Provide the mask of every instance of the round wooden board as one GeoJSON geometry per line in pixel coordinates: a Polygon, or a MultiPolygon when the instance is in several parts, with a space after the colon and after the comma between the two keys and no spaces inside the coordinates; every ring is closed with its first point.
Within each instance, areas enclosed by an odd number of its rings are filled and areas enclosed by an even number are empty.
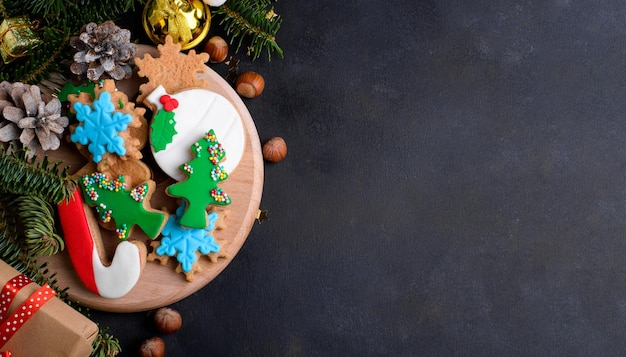
{"type": "MultiPolygon", "coordinates": [[[[259,208],[263,185],[263,159],[258,134],[250,114],[239,96],[233,89],[219,74],[208,68],[208,89],[221,94],[233,104],[241,116],[246,136],[244,155],[235,170],[229,173],[229,178],[219,185],[232,197],[232,204],[224,207],[220,215],[226,214],[224,229],[213,231],[214,238],[227,241],[220,249],[229,257],[212,262],[205,256],[199,256],[198,263],[201,271],[195,273],[192,282],[187,281],[184,274],[174,272],[178,262],[173,258],[165,265],[160,265],[159,261],[147,262],[137,285],[125,296],[115,299],[103,298],[86,289],[78,277],[66,252],[60,253],[52,257],[39,259],[49,262],[50,271],[56,271],[59,287],[69,287],[68,292],[72,300],[86,307],[109,312],[135,312],[153,309],[174,303],[196,292],[206,285],[225,269],[243,245],[255,221],[259,208]]],[[[173,213],[177,205],[177,201],[165,194],[165,188],[174,182],[150,163],[157,186],[151,200],[152,208],[166,208],[173,213]]],[[[71,172],[77,171],[86,161],[77,151],[72,144],[65,144],[62,148],[47,155],[52,160],[62,160],[63,164],[71,166],[71,172]]],[[[101,229],[109,261],[119,240],[115,236],[114,232],[101,229]]],[[[128,94],[131,99],[138,90],[141,79],[135,78],[118,84],[118,88],[128,94]]],[[[138,57],[142,57],[144,53],[148,53],[157,58],[159,54],[155,47],[144,45],[138,45],[138,57]]],[[[131,238],[148,243],[148,237],[138,228],[131,238]]]]}

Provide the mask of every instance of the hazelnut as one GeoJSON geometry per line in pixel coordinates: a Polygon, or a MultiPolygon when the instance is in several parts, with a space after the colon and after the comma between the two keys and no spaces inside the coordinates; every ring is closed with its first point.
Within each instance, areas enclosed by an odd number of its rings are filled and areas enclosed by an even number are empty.
{"type": "Polygon", "coordinates": [[[165,353],[165,345],[164,340],[158,337],[152,337],[152,338],[144,340],[141,344],[139,348],[139,353],[141,357],[163,357],[165,353]]]}
{"type": "Polygon", "coordinates": [[[237,92],[242,96],[248,98],[254,98],[260,95],[263,91],[265,84],[263,77],[259,74],[255,72],[251,71],[245,71],[238,76],[235,83],[235,87],[237,92]]]}
{"type": "Polygon", "coordinates": [[[219,36],[212,36],[206,43],[204,47],[204,51],[209,55],[209,61],[212,63],[219,63],[225,60],[228,54],[229,47],[227,42],[223,38],[219,36]]]}
{"type": "Polygon", "coordinates": [[[171,308],[167,307],[162,307],[157,310],[154,315],[154,322],[156,327],[159,332],[169,334],[177,331],[181,328],[182,324],[182,320],[181,316],[179,312],[171,308]]]}
{"type": "Polygon", "coordinates": [[[264,159],[272,163],[276,163],[284,159],[287,153],[287,149],[286,142],[280,137],[273,137],[266,142],[263,146],[262,151],[264,159]]]}

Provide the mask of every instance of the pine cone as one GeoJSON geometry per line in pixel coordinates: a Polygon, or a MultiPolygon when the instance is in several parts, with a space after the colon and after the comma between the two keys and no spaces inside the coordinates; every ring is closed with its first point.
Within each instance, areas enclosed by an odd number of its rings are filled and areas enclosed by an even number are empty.
{"type": "Polygon", "coordinates": [[[38,86],[25,84],[18,82],[12,84],[5,81],[0,83],[0,111],[2,115],[0,123],[0,142],[8,142],[18,139],[24,147],[29,147],[31,157],[39,147],[44,150],[57,150],[60,145],[60,139],[69,122],[68,118],[61,115],[62,104],[58,98],[49,98],[42,95],[38,86]]]}
{"type": "Polygon", "coordinates": [[[70,67],[71,72],[82,77],[86,76],[86,78],[92,81],[99,81],[103,76],[119,80],[128,78],[132,76],[133,59],[136,53],[137,49],[136,45],[130,41],[130,31],[126,29],[122,29],[109,20],[98,26],[96,23],[90,23],[83,25],[80,36],[75,36],[70,39],[70,45],[75,49],[74,60],[70,67]]]}

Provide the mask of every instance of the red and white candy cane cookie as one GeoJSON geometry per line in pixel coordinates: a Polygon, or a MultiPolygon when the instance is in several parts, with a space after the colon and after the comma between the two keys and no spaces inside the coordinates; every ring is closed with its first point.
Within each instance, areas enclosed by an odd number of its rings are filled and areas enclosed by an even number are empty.
{"type": "Polygon", "coordinates": [[[80,279],[89,290],[105,298],[119,298],[128,293],[136,284],[146,263],[147,249],[143,243],[138,241],[121,241],[116,248],[114,256],[110,264],[104,265],[102,258],[104,254],[101,236],[93,213],[89,207],[84,203],[81,192],[77,189],[70,200],[58,205],[59,216],[68,252],[73,265],[80,279]]]}

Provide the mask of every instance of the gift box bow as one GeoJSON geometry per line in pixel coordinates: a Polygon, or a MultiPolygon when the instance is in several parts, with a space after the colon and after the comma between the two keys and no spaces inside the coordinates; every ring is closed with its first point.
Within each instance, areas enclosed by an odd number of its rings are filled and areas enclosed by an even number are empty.
{"type": "Polygon", "coordinates": [[[46,284],[35,291],[16,308],[12,313],[8,313],[9,307],[16,297],[18,292],[25,286],[34,282],[24,274],[20,274],[11,279],[5,284],[0,293],[0,350],[11,338],[43,305],[49,301],[56,295],[55,291],[46,284]]]}

